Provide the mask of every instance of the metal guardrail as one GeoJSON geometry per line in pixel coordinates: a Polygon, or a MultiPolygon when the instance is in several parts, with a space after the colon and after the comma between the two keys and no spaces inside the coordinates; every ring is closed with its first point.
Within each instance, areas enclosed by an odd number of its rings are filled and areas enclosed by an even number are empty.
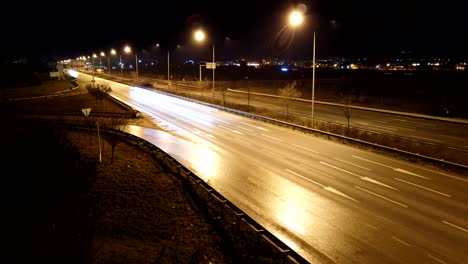
{"type": "MultiPolygon", "coordinates": [[[[468,124],[468,120],[464,119],[450,118],[440,117],[414,113],[389,110],[375,108],[358,106],[352,105],[348,105],[323,101],[314,100],[314,103],[319,104],[334,106],[341,107],[348,107],[352,109],[356,109],[360,110],[376,112],[399,115],[426,119],[442,121],[449,122],[464,124],[468,124]]],[[[260,93],[250,92],[251,95],[256,95],[265,97],[282,98],[281,96],[260,93]]],[[[299,98],[290,98],[290,99],[303,102],[312,103],[312,100],[305,99],[299,98]]],[[[237,93],[241,93],[248,94],[244,91],[234,90],[229,88],[228,91],[237,93]]]]}

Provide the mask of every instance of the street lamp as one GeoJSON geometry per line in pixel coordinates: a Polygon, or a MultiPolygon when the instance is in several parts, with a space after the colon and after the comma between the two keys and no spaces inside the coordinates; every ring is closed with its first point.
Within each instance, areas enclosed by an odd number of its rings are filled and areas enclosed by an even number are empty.
{"type": "MultiPolygon", "coordinates": [[[[112,75],[111,71],[110,56],[109,54],[108,58],[108,62],[109,74],[112,75]]],[[[111,49],[110,54],[112,55],[116,55],[116,51],[115,49],[111,49]]]]}
{"type": "MultiPolygon", "coordinates": [[[[212,83],[212,99],[214,103],[215,80],[215,71],[216,67],[215,58],[215,46],[213,42],[212,49],[212,54],[213,58],[212,59],[212,63],[207,63],[205,68],[210,69],[210,67],[213,71],[213,75],[212,73],[213,78],[212,83]]],[[[201,42],[204,41],[205,37],[205,33],[201,30],[196,30],[194,33],[194,38],[197,42],[201,42]]]]}
{"type": "MultiPolygon", "coordinates": [[[[138,79],[138,59],[137,54],[135,51],[135,55],[136,69],[136,79],[138,79]]],[[[128,45],[124,47],[124,52],[129,53],[131,53],[131,49],[128,45]]]]}
{"type": "Polygon", "coordinates": [[[102,70],[102,64],[101,57],[104,57],[105,55],[105,54],[102,50],[100,53],[100,67],[102,70]]]}
{"type": "Polygon", "coordinates": [[[95,72],[95,58],[97,58],[97,56],[98,55],[94,54],[92,56],[93,60],[92,58],[92,81],[94,86],[95,78],[94,80],[95,72]]]}
{"type": "MultiPolygon", "coordinates": [[[[313,48],[312,69],[312,90],[311,111],[311,125],[313,129],[314,127],[314,116],[315,86],[315,70],[316,66],[315,61],[316,39],[316,33],[314,29],[313,36],[313,48]]],[[[302,24],[303,20],[303,13],[299,11],[292,11],[289,16],[289,23],[292,27],[296,27],[302,24]]]]}

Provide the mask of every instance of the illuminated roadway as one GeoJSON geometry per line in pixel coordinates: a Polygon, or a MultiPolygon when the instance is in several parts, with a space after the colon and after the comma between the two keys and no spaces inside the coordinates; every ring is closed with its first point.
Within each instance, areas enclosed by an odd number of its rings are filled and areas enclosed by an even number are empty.
{"type": "MultiPolygon", "coordinates": [[[[151,117],[153,122],[164,130],[157,130],[130,125],[127,131],[151,142],[176,159],[263,226],[312,263],[465,263],[468,258],[468,178],[462,175],[455,175],[419,166],[279,127],[271,125],[144,89],[107,81],[112,87],[112,95],[151,117]]],[[[88,76],[80,75],[79,80],[89,80],[88,76]]]]}

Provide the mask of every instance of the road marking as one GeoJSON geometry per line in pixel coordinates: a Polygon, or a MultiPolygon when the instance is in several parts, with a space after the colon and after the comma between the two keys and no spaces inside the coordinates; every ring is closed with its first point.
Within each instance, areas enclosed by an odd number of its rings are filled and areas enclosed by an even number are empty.
{"type": "Polygon", "coordinates": [[[310,182],[320,186],[325,190],[341,196],[354,201],[357,202],[359,202],[358,201],[351,197],[333,188],[334,187],[326,186],[324,185],[314,181],[300,174],[288,169],[286,169],[286,171],[299,177],[310,182]]]}
{"type": "Polygon", "coordinates": [[[383,164],[373,161],[360,157],[353,155],[352,156],[352,157],[362,160],[375,164],[385,167],[389,168],[394,169],[393,167],[383,164]]]}
{"type": "Polygon", "coordinates": [[[295,144],[291,144],[291,145],[304,150],[312,152],[316,154],[318,154],[318,152],[314,150],[309,149],[295,144]]]}
{"type": "Polygon", "coordinates": [[[226,121],[221,120],[216,118],[213,118],[219,122],[225,123],[226,124],[230,124],[228,125],[232,124],[226,121]]]}
{"type": "Polygon", "coordinates": [[[319,162],[322,164],[336,169],[350,174],[354,176],[356,176],[360,178],[361,178],[363,177],[359,175],[354,173],[340,168],[329,164],[321,161],[319,162]]]}
{"type": "Polygon", "coordinates": [[[408,120],[403,119],[391,118],[389,119],[400,121],[406,122],[408,120]]]}
{"type": "Polygon", "coordinates": [[[270,154],[273,155],[277,156],[281,158],[285,158],[285,157],[279,154],[269,151],[265,149],[261,149],[261,150],[270,154]]]}
{"type": "Polygon", "coordinates": [[[320,186],[323,188],[327,187],[326,186],[310,179],[300,174],[295,172],[288,169],[286,169],[286,171],[299,177],[305,180],[320,186]]]}
{"type": "Polygon", "coordinates": [[[368,123],[360,122],[355,122],[353,123],[365,125],[370,125],[368,123]]]}
{"type": "Polygon", "coordinates": [[[356,202],[358,202],[358,201],[351,197],[337,190],[332,187],[328,186],[329,187],[324,187],[324,189],[335,194],[342,196],[348,199],[352,200],[356,202]]]}
{"type": "Polygon", "coordinates": [[[414,186],[427,190],[435,193],[449,197],[451,197],[451,195],[446,194],[429,188],[422,186],[408,181],[402,180],[404,179],[394,178],[395,179],[399,181],[401,181],[414,186]]]}
{"type": "Polygon", "coordinates": [[[211,134],[206,134],[207,136],[212,138],[215,139],[217,138],[211,134]]]}
{"type": "Polygon", "coordinates": [[[365,189],[358,186],[353,186],[356,188],[371,194],[376,196],[393,203],[403,207],[406,208],[408,208],[408,206],[403,204],[390,199],[381,195],[375,193],[371,191],[365,189]]]}
{"type": "Polygon", "coordinates": [[[234,133],[235,133],[242,135],[246,135],[244,134],[243,133],[236,130],[231,129],[223,126],[221,125],[217,125],[220,127],[230,131],[234,133]]]}
{"type": "Polygon", "coordinates": [[[377,230],[377,227],[374,226],[365,222],[363,222],[363,223],[372,228],[376,230],[377,230]]]}
{"type": "Polygon", "coordinates": [[[241,126],[237,126],[241,129],[243,129],[250,132],[255,132],[252,130],[248,129],[241,126]]]}
{"type": "Polygon", "coordinates": [[[412,246],[410,244],[394,236],[392,236],[392,238],[401,243],[409,247],[412,246]]]}
{"type": "Polygon", "coordinates": [[[446,264],[447,264],[447,263],[429,254],[427,254],[427,256],[441,263],[446,264]]]}
{"type": "Polygon", "coordinates": [[[260,135],[262,135],[269,138],[279,141],[283,141],[282,140],[274,137],[263,134],[260,135]]]}
{"type": "Polygon", "coordinates": [[[430,138],[423,137],[414,135],[410,135],[410,137],[412,137],[425,140],[428,141],[443,142],[443,141],[430,138]]]}
{"type": "Polygon", "coordinates": [[[269,130],[262,127],[260,127],[253,125],[243,122],[240,123],[253,127],[254,127],[261,130],[268,131],[269,131],[269,130]]]}
{"type": "Polygon", "coordinates": [[[231,139],[233,139],[240,142],[245,143],[243,144],[251,145],[251,143],[245,141],[240,139],[238,139],[234,137],[231,139]]]}
{"type": "Polygon", "coordinates": [[[346,163],[353,166],[363,169],[370,171],[371,169],[355,164],[344,160],[338,158],[334,158],[334,159],[344,163],[346,163]]]}
{"type": "Polygon", "coordinates": [[[399,129],[386,127],[375,125],[370,125],[370,126],[378,128],[385,130],[390,130],[395,131],[399,129]]]}
{"type": "Polygon", "coordinates": [[[468,233],[468,230],[462,227],[460,227],[454,224],[450,223],[446,221],[441,221],[444,223],[451,226],[461,230],[468,233]]]}
{"type": "Polygon", "coordinates": [[[430,179],[430,178],[416,174],[412,172],[404,170],[405,169],[395,168],[392,170],[399,172],[407,174],[413,176],[426,179],[430,179]]]}
{"type": "Polygon", "coordinates": [[[362,177],[361,179],[369,182],[383,186],[388,188],[393,189],[398,191],[399,190],[393,187],[383,183],[371,178],[367,177],[362,177]]]}
{"type": "Polygon", "coordinates": [[[352,157],[372,163],[378,165],[389,168],[395,171],[407,174],[413,176],[426,179],[431,180],[430,178],[416,174],[412,172],[403,169],[397,168],[396,168],[383,164],[370,160],[360,157],[353,155],[352,156],[352,157]]]}
{"type": "Polygon", "coordinates": [[[315,172],[331,178],[334,179],[335,179],[335,177],[327,174],[325,173],[312,168],[304,164],[300,163],[298,165],[306,168],[315,172]]]}
{"type": "Polygon", "coordinates": [[[445,173],[432,170],[426,169],[435,173],[437,173],[447,177],[453,178],[457,180],[468,182],[468,179],[466,179],[455,176],[450,175],[445,173]]]}

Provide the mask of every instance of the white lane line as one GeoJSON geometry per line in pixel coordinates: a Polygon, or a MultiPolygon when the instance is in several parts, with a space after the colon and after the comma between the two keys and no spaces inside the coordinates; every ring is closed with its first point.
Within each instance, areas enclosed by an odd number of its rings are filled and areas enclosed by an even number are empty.
{"type": "Polygon", "coordinates": [[[363,222],[363,223],[372,228],[376,230],[377,230],[377,227],[374,226],[365,222],[363,222]]]}
{"type": "Polygon", "coordinates": [[[221,122],[226,124],[230,124],[228,125],[232,124],[226,121],[221,120],[216,118],[214,118],[216,121],[221,122]]]}
{"type": "Polygon", "coordinates": [[[405,174],[421,178],[426,179],[430,179],[430,178],[416,174],[412,172],[404,170],[405,169],[395,168],[393,170],[398,172],[405,173],[405,174]]]}
{"type": "Polygon", "coordinates": [[[399,190],[389,185],[383,183],[371,178],[367,177],[362,177],[361,179],[369,182],[383,186],[391,189],[396,190],[398,191],[399,190]]]}
{"type": "Polygon", "coordinates": [[[463,231],[468,233],[468,230],[464,228],[448,222],[446,221],[442,221],[443,223],[451,226],[463,231]]]}
{"type": "Polygon", "coordinates": [[[352,157],[362,160],[366,161],[370,163],[371,163],[385,167],[393,169],[393,167],[383,164],[373,161],[363,158],[358,156],[352,155],[352,157]]]}
{"type": "Polygon", "coordinates": [[[220,127],[230,131],[234,133],[235,133],[242,135],[246,135],[244,134],[243,133],[236,130],[231,129],[221,125],[217,125],[220,127]]]}
{"type": "Polygon", "coordinates": [[[286,171],[299,177],[305,180],[320,186],[323,188],[327,187],[326,186],[310,179],[300,174],[295,172],[288,169],[286,169],[286,171]]]}
{"type": "Polygon", "coordinates": [[[295,144],[291,144],[291,145],[304,150],[312,152],[316,154],[318,154],[318,152],[314,150],[309,149],[295,144]]]}
{"type": "Polygon", "coordinates": [[[241,126],[238,126],[239,128],[250,132],[255,132],[252,130],[248,129],[241,126]]]}
{"type": "Polygon", "coordinates": [[[365,125],[370,125],[368,123],[362,122],[355,122],[353,123],[365,125]]]}
{"type": "Polygon", "coordinates": [[[408,206],[406,205],[395,201],[381,195],[375,193],[371,191],[365,189],[358,186],[353,186],[356,188],[366,192],[373,195],[381,198],[388,201],[398,205],[405,208],[408,208],[408,206]]]}
{"type": "Polygon", "coordinates": [[[307,169],[311,170],[315,172],[331,178],[334,179],[335,179],[335,177],[327,174],[325,173],[312,168],[304,164],[300,163],[298,165],[306,168],[307,169]]]}
{"type": "Polygon", "coordinates": [[[360,168],[366,170],[370,171],[371,169],[355,164],[344,160],[338,158],[334,158],[334,159],[347,164],[360,168]]]}
{"type": "Polygon", "coordinates": [[[265,149],[260,149],[263,151],[272,155],[278,156],[279,157],[285,159],[285,157],[279,154],[269,151],[265,149]]]}
{"type": "Polygon", "coordinates": [[[393,239],[409,247],[412,246],[410,244],[394,236],[392,236],[393,239]]]}
{"type": "Polygon", "coordinates": [[[451,195],[447,194],[431,189],[430,188],[419,185],[405,180],[397,178],[393,178],[399,181],[404,182],[411,185],[427,190],[433,192],[447,197],[451,197],[451,195]]]}
{"type": "Polygon", "coordinates": [[[329,164],[321,161],[318,163],[320,163],[327,166],[331,167],[346,173],[350,174],[354,176],[356,176],[360,178],[361,178],[363,177],[359,175],[349,171],[343,169],[329,164]]]}
{"type": "Polygon", "coordinates": [[[395,131],[399,129],[386,127],[375,125],[370,125],[370,126],[385,130],[390,130],[395,131]]]}
{"type": "Polygon", "coordinates": [[[425,140],[428,141],[443,142],[443,141],[430,138],[413,135],[408,136],[411,137],[412,137],[425,140]]]}
{"type": "Polygon", "coordinates": [[[334,187],[326,186],[324,185],[314,181],[298,173],[288,169],[286,169],[286,171],[299,177],[312,183],[316,184],[320,186],[325,190],[341,196],[354,201],[357,202],[359,202],[358,201],[351,197],[333,188],[334,187]]]}
{"type": "Polygon", "coordinates": [[[393,120],[406,122],[408,120],[403,119],[391,118],[389,118],[393,120]]]}
{"type": "Polygon", "coordinates": [[[282,141],[283,140],[274,137],[263,134],[260,135],[273,139],[278,141],[282,141]]]}
{"type": "Polygon", "coordinates": [[[357,202],[358,202],[358,201],[351,197],[333,188],[333,187],[328,186],[323,188],[325,189],[325,190],[341,196],[354,201],[357,202]]]}
{"type": "Polygon", "coordinates": [[[458,180],[468,182],[468,179],[461,178],[456,176],[453,176],[442,172],[426,169],[428,170],[435,173],[448,177],[458,180]]]}
{"type": "Polygon", "coordinates": [[[343,169],[329,164],[324,162],[320,161],[321,164],[331,167],[346,173],[356,176],[365,181],[366,181],[383,186],[394,190],[398,190],[398,189],[383,183],[371,178],[362,176],[349,171],[343,169]]]}
{"type": "Polygon", "coordinates": [[[232,139],[236,140],[237,141],[241,142],[248,145],[250,145],[252,144],[248,142],[240,139],[238,139],[234,137],[232,139]]]}
{"type": "Polygon", "coordinates": [[[251,127],[253,127],[261,130],[268,131],[269,131],[269,130],[262,127],[260,127],[253,125],[243,122],[240,123],[250,126],[251,127]]]}
{"type": "Polygon", "coordinates": [[[431,180],[431,178],[425,177],[403,169],[391,167],[391,166],[380,163],[370,160],[363,158],[358,156],[352,155],[352,157],[365,161],[388,168],[389,168],[395,171],[407,174],[413,176],[426,179],[431,180]]]}
{"type": "Polygon", "coordinates": [[[439,263],[446,264],[447,264],[447,263],[429,254],[427,254],[427,256],[439,262],[439,263]]]}

